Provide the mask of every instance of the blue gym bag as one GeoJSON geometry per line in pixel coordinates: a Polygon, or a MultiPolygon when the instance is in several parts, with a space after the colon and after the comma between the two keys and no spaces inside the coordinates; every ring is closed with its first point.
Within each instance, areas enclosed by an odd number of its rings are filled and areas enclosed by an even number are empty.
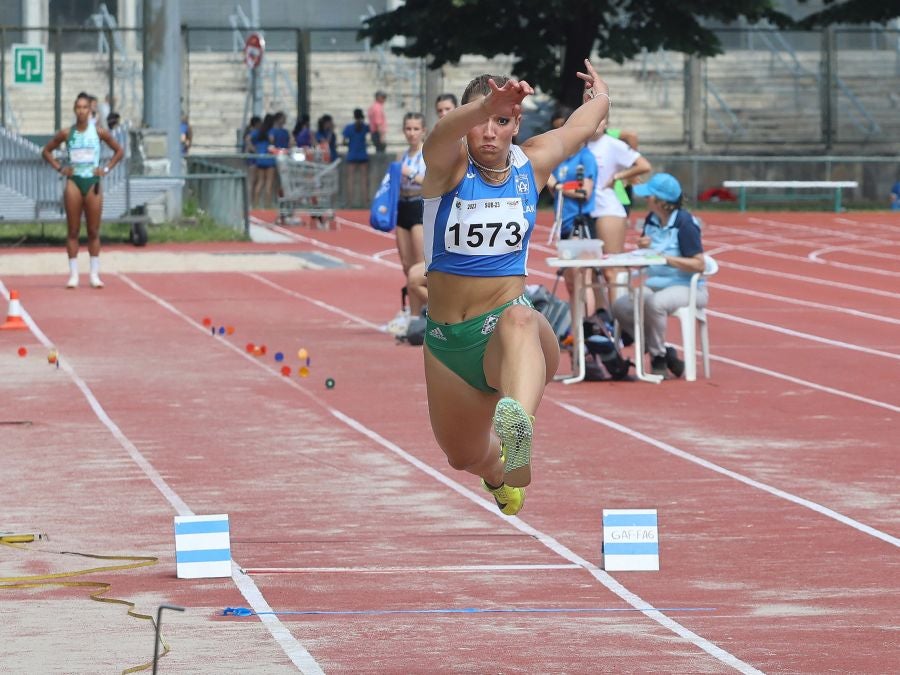
{"type": "Polygon", "coordinates": [[[391,163],[373,199],[370,209],[370,224],[374,229],[385,232],[390,232],[395,228],[397,219],[397,208],[399,197],[401,178],[401,164],[398,160],[391,163]]]}

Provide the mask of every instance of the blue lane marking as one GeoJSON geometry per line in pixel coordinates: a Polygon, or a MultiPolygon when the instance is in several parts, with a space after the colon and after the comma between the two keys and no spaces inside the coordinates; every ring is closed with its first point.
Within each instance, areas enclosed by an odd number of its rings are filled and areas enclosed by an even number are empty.
{"type": "Polygon", "coordinates": [[[657,514],[608,514],[603,517],[603,525],[607,527],[620,526],[657,526],[657,514]]]}
{"type": "Polygon", "coordinates": [[[658,543],[615,543],[603,542],[603,551],[604,555],[658,555],[659,550],[658,543]]]}
{"type": "Polygon", "coordinates": [[[182,563],[207,562],[219,562],[231,560],[229,549],[208,549],[200,550],[176,551],[176,563],[182,563]]]}
{"type": "Polygon", "coordinates": [[[175,535],[190,534],[197,534],[229,532],[229,524],[228,520],[217,520],[213,521],[203,521],[175,523],[175,535]]]}
{"type": "Polygon", "coordinates": [[[706,612],[717,611],[714,607],[656,607],[634,608],[628,607],[618,608],[468,608],[410,609],[384,610],[310,610],[288,611],[256,612],[251,609],[242,607],[226,607],[221,614],[227,616],[296,615],[377,615],[400,614],[463,614],[486,613],[581,613],[644,612],[648,611],[671,612],[706,612]]]}

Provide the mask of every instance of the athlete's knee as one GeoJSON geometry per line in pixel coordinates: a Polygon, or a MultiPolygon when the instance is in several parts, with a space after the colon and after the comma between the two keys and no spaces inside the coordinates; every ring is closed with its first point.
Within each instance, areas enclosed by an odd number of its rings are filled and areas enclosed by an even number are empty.
{"type": "Polygon", "coordinates": [[[525,305],[513,304],[508,307],[503,313],[499,325],[499,330],[505,332],[514,331],[532,331],[537,329],[538,325],[538,313],[525,305]]]}

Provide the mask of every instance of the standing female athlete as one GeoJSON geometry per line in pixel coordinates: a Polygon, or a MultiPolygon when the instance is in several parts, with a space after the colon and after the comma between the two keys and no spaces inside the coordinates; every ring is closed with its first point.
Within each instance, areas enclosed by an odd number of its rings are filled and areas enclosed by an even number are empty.
{"type": "Polygon", "coordinates": [[[81,92],[76,99],[74,107],[76,123],[68,129],[61,129],[43,149],[42,156],[57,171],[68,178],[63,192],[67,223],[67,249],[70,273],[66,288],[76,288],[80,282],[77,261],[81,216],[83,212],[86,220],[88,248],[90,257],[90,285],[95,288],[102,288],[103,284],[99,276],[100,229],[103,201],[100,179],[119,163],[124,154],[122,148],[106,129],[99,128],[91,120],[91,107],[90,96],[81,92]],[[53,157],[52,152],[65,142],[69,165],[64,166],[53,157]],[[113,150],[113,156],[105,166],[100,166],[101,140],[113,150]]]}
{"type": "Polygon", "coordinates": [[[534,228],[538,196],[553,168],[577,151],[593,134],[609,110],[608,88],[587,60],[585,73],[578,73],[585,86],[584,102],[561,128],[530,138],[520,147],[511,142],[519,128],[522,101],[534,91],[526,82],[483,74],[468,84],[460,106],[439,120],[423,147],[428,170],[422,186],[425,200],[425,256],[428,273],[429,305],[424,351],[427,392],[432,429],[451,466],[479,476],[503,513],[517,514],[524,500],[524,486],[529,485],[534,414],[559,362],[558,342],[550,326],[524,296],[528,243],[534,228]]]}

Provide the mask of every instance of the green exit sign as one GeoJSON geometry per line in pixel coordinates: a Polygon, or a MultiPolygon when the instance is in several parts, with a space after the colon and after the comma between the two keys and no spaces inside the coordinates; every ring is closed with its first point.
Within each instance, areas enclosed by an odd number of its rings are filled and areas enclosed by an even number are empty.
{"type": "Polygon", "coordinates": [[[14,84],[19,85],[40,85],[44,84],[45,64],[45,48],[40,45],[12,44],[14,84]]]}

